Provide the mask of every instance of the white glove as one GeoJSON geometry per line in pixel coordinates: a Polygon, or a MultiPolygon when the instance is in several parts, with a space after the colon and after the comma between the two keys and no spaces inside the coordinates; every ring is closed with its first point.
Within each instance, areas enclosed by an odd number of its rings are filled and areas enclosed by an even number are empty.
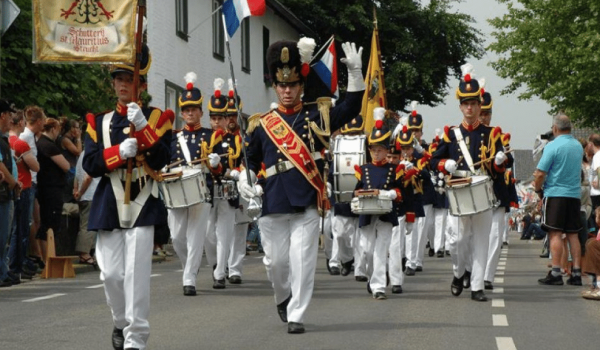
{"type": "Polygon", "coordinates": [[[119,146],[119,153],[122,159],[125,159],[135,157],[137,153],[138,147],[137,143],[137,139],[133,138],[126,138],[119,146]]]}
{"type": "Polygon", "coordinates": [[[395,200],[397,198],[397,194],[395,190],[380,190],[379,192],[381,196],[388,198],[391,200],[395,200]]]}
{"type": "Polygon", "coordinates": [[[501,151],[499,151],[495,156],[495,164],[498,166],[502,165],[507,159],[507,157],[505,153],[501,151]]]}
{"type": "Polygon", "coordinates": [[[219,164],[221,159],[219,155],[215,153],[212,153],[208,155],[209,161],[210,166],[213,168],[217,168],[219,164]]]}
{"type": "Polygon", "coordinates": [[[233,180],[237,181],[239,180],[240,172],[238,170],[234,169],[235,170],[231,170],[230,175],[230,176],[233,180]]]}
{"type": "Polygon", "coordinates": [[[326,184],[327,196],[328,198],[332,196],[332,187],[331,183],[327,182],[326,184]]]}
{"type": "Polygon", "coordinates": [[[126,105],[128,106],[127,114],[127,118],[130,122],[134,124],[136,130],[138,131],[143,129],[147,126],[147,121],[141,110],[140,106],[136,102],[132,102],[126,105]]]}
{"type": "Polygon", "coordinates": [[[445,163],[444,167],[447,172],[451,174],[453,174],[457,169],[457,165],[456,161],[452,160],[453,159],[448,159],[445,163]]]}
{"type": "Polygon", "coordinates": [[[409,161],[404,160],[399,164],[403,164],[405,168],[405,171],[407,171],[413,168],[413,163],[409,161]]]}
{"type": "Polygon", "coordinates": [[[421,144],[419,143],[421,142],[415,142],[415,144],[414,148],[418,153],[422,154],[424,150],[421,144]]]}
{"type": "Polygon", "coordinates": [[[261,186],[256,184],[253,185],[251,184],[256,182],[256,176],[253,171],[249,170],[249,171],[251,177],[250,182],[247,177],[248,172],[244,171],[240,172],[239,179],[237,183],[238,190],[242,197],[248,201],[254,197],[259,197],[263,195],[263,190],[261,186]]]}
{"type": "Polygon", "coordinates": [[[361,46],[357,52],[355,43],[346,42],[342,44],[342,48],[344,52],[346,57],[341,59],[342,63],[346,64],[348,71],[348,78],[347,91],[352,92],[361,91],[366,89],[362,72],[362,52],[363,48],[361,46]]]}

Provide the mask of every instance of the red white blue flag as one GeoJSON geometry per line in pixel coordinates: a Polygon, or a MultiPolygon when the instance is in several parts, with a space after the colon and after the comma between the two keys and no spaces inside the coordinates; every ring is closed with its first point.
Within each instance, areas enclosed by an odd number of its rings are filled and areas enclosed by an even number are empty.
{"type": "Polygon", "coordinates": [[[266,7],[265,0],[226,0],[222,6],[222,10],[225,20],[227,32],[229,37],[232,37],[233,35],[239,27],[242,20],[247,17],[252,16],[261,16],[265,13],[266,7]]]}
{"type": "Polygon", "coordinates": [[[316,62],[312,66],[313,69],[335,97],[339,96],[338,86],[337,63],[337,57],[335,47],[335,43],[332,37],[326,50],[322,57],[316,62]]]}

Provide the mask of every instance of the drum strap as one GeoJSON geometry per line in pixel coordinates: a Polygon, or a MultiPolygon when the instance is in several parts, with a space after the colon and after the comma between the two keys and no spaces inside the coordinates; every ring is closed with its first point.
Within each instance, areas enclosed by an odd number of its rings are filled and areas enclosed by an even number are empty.
{"type": "Polygon", "coordinates": [[[178,133],[178,141],[183,154],[184,158],[188,164],[189,165],[191,165],[191,157],[188,145],[183,135],[183,131],[182,131],[178,133]]]}
{"type": "MultiPolygon", "coordinates": [[[[125,225],[121,217],[121,209],[117,210],[121,227],[128,228],[133,227],[145,203],[151,194],[156,193],[155,197],[157,197],[158,189],[153,179],[149,179],[141,191],[131,203],[131,220],[128,225],[125,225]],[[156,187],[155,191],[152,190],[156,187]]],[[[124,191],[123,184],[119,175],[119,171],[113,171],[108,174],[116,201],[118,208],[122,207],[124,202],[124,191]]],[[[104,115],[102,123],[102,130],[104,147],[108,148],[112,146],[110,138],[110,122],[114,113],[113,111],[104,115]]]]}
{"type": "Polygon", "coordinates": [[[473,174],[475,174],[475,170],[473,164],[472,158],[468,148],[467,147],[463,138],[463,136],[460,130],[460,126],[453,129],[458,143],[463,155],[464,159],[466,162],[470,170],[473,174]]]}

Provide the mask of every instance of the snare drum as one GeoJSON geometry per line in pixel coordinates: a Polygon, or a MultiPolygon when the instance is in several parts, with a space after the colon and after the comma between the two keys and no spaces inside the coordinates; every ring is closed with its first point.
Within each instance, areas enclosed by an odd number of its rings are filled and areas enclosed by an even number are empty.
{"type": "Polygon", "coordinates": [[[471,177],[447,182],[446,191],[449,204],[450,214],[454,216],[467,216],[476,214],[493,208],[497,206],[497,201],[494,194],[493,187],[493,182],[489,176],[473,176],[471,177]]]}
{"type": "Polygon", "coordinates": [[[366,135],[339,135],[334,139],[333,164],[333,193],[335,197],[335,201],[339,203],[350,202],[353,197],[353,193],[357,183],[355,175],[354,165],[363,165],[366,161],[366,135]]]}
{"type": "Polygon", "coordinates": [[[217,199],[232,200],[238,198],[237,186],[235,182],[231,180],[222,180],[221,185],[217,184],[215,180],[214,185],[214,193],[213,198],[217,199]]]}
{"type": "Polygon", "coordinates": [[[210,193],[204,175],[200,169],[187,169],[187,168],[178,173],[167,173],[163,174],[164,181],[157,183],[166,208],[170,209],[185,208],[204,202],[210,201],[210,193]]]}
{"type": "Polygon", "coordinates": [[[383,215],[392,212],[392,200],[388,198],[383,198],[380,196],[359,196],[352,198],[350,204],[351,210],[354,214],[363,215],[383,215]]]}

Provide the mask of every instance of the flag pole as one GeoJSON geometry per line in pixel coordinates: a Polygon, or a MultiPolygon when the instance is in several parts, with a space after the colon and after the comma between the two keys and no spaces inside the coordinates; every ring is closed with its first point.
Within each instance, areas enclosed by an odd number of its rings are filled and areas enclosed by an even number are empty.
{"type": "MultiPolygon", "coordinates": [[[[241,143],[246,175],[247,180],[249,185],[254,188],[254,184],[252,183],[251,178],[250,170],[248,165],[247,150],[245,143],[246,143],[246,123],[241,114],[238,101],[237,83],[235,77],[230,48],[229,37],[227,30],[226,20],[224,14],[222,14],[222,20],[223,24],[226,47],[230,70],[230,75],[232,80],[232,84],[234,92],[234,102],[237,113],[237,120],[240,127],[240,136],[242,139],[241,143]]],[[[260,211],[254,215],[248,215],[254,219],[254,218],[260,215],[260,211]]]]}

